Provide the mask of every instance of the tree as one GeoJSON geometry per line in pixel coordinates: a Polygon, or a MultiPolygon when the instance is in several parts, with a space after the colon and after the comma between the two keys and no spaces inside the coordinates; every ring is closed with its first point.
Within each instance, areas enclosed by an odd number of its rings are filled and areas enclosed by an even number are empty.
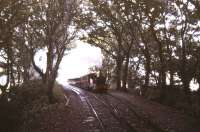
{"type": "Polygon", "coordinates": [[[70,49],[70,45],[74,38],[75,38],[76,32],[76,31],[73,25],[73,20],[77,12],[76,10],[77,8],[77,4],[75,0],[68,1],[64,0],[55,0],[43,1],[41,0],[39,5],[35,7],[36,11],[37,11],[35,15],[31,17],[30,17],[28,22],[25,26],[24,29],[27,34],[26,35],[26,40],[29,44],[25,47],[29,50],[32,62],[34,68],[39,74],[40,75],[47,90],[47,94],[50,102],[54,102],[53,89],[59,67],[66,50],[70,49]],[[35,62],[34,57],[38,50],[38,49],[42,49],[46,50],[46,69],[42,69],[35,64],[35,62]]]}
{"type": "Polygon", "coordinates": [[[30,6],[34,4],[35,3],[31,1],[15,0],[1,0],[0,3],[0,13],[1,11],[0,18],[0,27],[1,27],[0,31],[1,35],[0,37],[0,41],[1,61],[2,59],[4,64],[5,63],[4,69],[6,72],[7,80],[5,85],[4,86],[0,86],[2,92],[2,96],[4,96],[6,94],[6,90],[9,86],[11,87],[16,85],[16,79],[15,81],[16,73],[16,61],[14,61],[19,59],[19,57],[14,56],[18,53],[18,49],[16,47],[20,45],[18,40],[16,38],[16,34],[18,27],[19,26],[27,21],[29,15],[31,15],[30,8],[30,6]]]}
{"type": "Polygon", "coordinates": [[[86,39],[89,43],[98,47],[102,49],[106,53],[114,59],[116,64],[116,77],[117,89],[126,90],[126,86],[128,73],[129,61],[135,44],[138,43],[137,33],[137,29],[132,25],[138,25],[137,19],[136,15],[133,15],[137,10],[135,2],[129,1],[130,0],[122,1],[118,1],[114,0],[105,2],[105,1],[90,0],[89,2],[85,3],[85,9],[83,9],[83,13],[78,20],[81,28],[85,30],[87,34],[86,39]],[[88,10],[85,14],[84,10],[88,10]],[[121,87],[121,81],[123,82],[121,87]]]}

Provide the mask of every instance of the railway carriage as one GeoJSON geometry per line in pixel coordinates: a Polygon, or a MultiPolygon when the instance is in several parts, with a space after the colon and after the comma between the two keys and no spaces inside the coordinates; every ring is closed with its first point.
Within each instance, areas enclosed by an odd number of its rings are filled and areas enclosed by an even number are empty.
{"type": "Polygon", "coordinates": [[[85,89],[90,90],[94,89],[95,83],[96,74],[95,73],[91,73],[86,75],[80,77],[80,78],[69,79],[68,81],[70,85],[72,85],[85,89]]]}
{"type": "Polygon", "coordinates": [[[103,80],[99,77],[97,77],[96,73],[91,73],[86,75],[85,75],[79,78],[69,79],[68,81],[70,85],[76,86],[80,88],[86,89],[87,90],[91,90],[97,92],[105,92],[107,89],[107,87],[105,83],[105,79],[103,80]]]}

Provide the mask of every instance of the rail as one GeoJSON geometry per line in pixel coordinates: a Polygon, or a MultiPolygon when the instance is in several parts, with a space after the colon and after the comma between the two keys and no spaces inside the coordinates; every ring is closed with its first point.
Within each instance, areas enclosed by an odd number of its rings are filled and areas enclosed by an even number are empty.
{"type": "Polygon", "coordinates": [[[86,95],[83,95],[83,91],[76,89],[78,88],[72,88],[74,87],[70,86],[70,89],[76,93],[76,94],[80,96],[82,102],[85,101],[86,101],[86,102],[95,116],[95,117],[98,121],[100,126],[100,129],[103,131],[101,132],[106,132],[102,121],[99,116],[97,112],[91,103],[86,95]]]}
{"type": "Polygon", "coordinates": [[[113,116],[113,117],[117,119],[122,126],[126,129],[127,129],[128,132],[138,132],[136,130],[127,120],[120,116],[120,114],[118,108],[115,107],[111,104],[109,104],[104,101],[100,99],[95,95],[93,94],[89,94],[92,96],[106,107],[110,110],[110,112],[113,116]]]}

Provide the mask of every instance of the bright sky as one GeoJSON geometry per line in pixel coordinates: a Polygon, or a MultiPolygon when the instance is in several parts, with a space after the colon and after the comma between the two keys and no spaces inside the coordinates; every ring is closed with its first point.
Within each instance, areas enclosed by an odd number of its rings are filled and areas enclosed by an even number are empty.
{"type": "Polygon", "coordinates": [[[80,41],[76,41],[76,43],[77,47],[71,50],[68,55],[65,56],[61,62],[59,72],[57,80],[58,81],[63,84],[67,82],[67,79],[72,78],[79,77],[89,72],[89,68],[96,65],[99,66],[101,66],[102,61],[102,57],[101,50],[98,48],[91,46],[88,44],[80,41]]]}
{"type": "MultiPolygon", "coordinates": [[[[89,68],[93,66],[101,66],[102,61],[102,57],[101,50],[98,48],[90,45],[86,43],[80,41],[76,41],[75,43],[76,47],[74,49],[70,50],[68,54],[65,56],[64,57],[60,65],[57,81],[62,84],[66,84],[68,79],[70,78],[74,78],[79,77],[89,72],[89,68]]],[[[40,68],[45,69],[46,65],[46,56],[44,50],[39,50],[41,51],[38,51],[34,59],[35,59],[36,63],[40,68]]],[[[0,84],[5,84],[6,80],[6,76],[4,76],[0,78],[0,84]]],[[[1,68],[0,70],[1,72],[1,68]]]]}

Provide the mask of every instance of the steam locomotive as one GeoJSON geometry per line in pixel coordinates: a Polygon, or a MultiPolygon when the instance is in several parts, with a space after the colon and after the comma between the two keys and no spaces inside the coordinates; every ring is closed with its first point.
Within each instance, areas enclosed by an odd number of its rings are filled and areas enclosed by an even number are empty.
{"type": "Polygon", "coordinates": [[[106,78],[100,73],[98,77],[96,73],[90,73],[88,74],[87,74],[78,78],[69,79],[68,81],[70,85],[71,85],[81,88],[91,91],[98,92],[103,92],[107,91],[106,78]]]}

